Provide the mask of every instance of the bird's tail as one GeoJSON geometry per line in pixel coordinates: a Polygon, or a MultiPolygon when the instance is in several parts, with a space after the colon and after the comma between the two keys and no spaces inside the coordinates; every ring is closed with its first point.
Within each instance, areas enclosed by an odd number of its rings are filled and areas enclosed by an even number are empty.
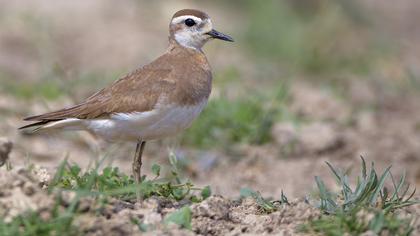
{"type": "Polygon", "coordinates": [[[75,118],[68,118],[70,119],[54,120],[46,120],[37,122],[27,125],[20,127],[19,130],[27,129],[30,128],[34,128],[31,132],[45,131],[50,130],[58,129],[65,130],[79,130],[83,129],[83,121],[79,119],[75,118]]]}

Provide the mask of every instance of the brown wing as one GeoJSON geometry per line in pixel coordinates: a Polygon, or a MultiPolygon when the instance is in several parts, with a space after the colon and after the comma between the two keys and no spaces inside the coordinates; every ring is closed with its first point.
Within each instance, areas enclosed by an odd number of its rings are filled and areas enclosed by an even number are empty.
{"type": "Polygon", "coordinates": [[[31,116],[23,119],[29,121],[54,121],[69,118],[90,119],[106,117],[113,113],[117,113],[139,112],[152,110],[158,99],[161,94],[175,88],[175,81],[170,79],[172,70],[167,67],[161,68],[151,65],[141,68],[126,76],[116,81],[110,86],[103,89],[90,97],[84,102],[75,106],[44,114],[35,116],[31,116]]]}

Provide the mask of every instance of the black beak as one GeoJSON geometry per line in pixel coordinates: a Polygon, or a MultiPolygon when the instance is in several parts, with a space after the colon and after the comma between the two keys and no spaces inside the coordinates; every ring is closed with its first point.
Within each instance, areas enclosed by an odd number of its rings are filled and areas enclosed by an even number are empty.
{"type": "Polygon", "coordinates": [[[222,40],[232,42],[234,42],[233,38],[216,30],[212,29],[214,30],[212,30],[206,34],[210,35],[213,38],[222,40]]]}

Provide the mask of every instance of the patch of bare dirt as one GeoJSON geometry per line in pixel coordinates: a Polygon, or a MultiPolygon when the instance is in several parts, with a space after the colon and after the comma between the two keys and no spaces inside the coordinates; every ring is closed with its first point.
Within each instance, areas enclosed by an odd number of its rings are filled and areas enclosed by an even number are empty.
{"type": "Polygon", "coordinates": [[[8,223],[12,218],[29,210],[35,211],[47,208],[53,205],[53,199],[46,196],[46,192],[42,190],[50,179],[50,176],[45,169],[36,166],[30,171],[23,168],[8,171],[3,168],[0,172],[0,217],[4,219],[8,223]]]}

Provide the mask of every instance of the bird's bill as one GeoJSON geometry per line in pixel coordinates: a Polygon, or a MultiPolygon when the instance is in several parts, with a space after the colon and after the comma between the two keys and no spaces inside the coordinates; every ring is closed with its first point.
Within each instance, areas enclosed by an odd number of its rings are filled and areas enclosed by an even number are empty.
{"type": "Polygon", "coordinates": [[[213,29],[214,30],[212,30],[206,34],[210,35],[213,38],[222,40],[232,42],[234,42],[233,38],[225,34],[213,29]]]}

